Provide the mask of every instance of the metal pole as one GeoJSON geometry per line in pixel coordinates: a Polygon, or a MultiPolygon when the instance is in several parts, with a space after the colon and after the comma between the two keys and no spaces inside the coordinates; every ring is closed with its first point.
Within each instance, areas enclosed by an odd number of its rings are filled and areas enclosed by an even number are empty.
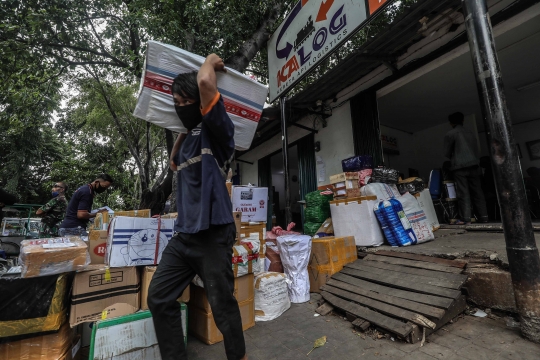
{"type": "Polygon", "coordinates": [[[508,112],[502,79],[489,17],[485,0],[462,0],[471,55],[485,123],[488,130],[488,139],[502,221],[516,304],[521,320],[521,330],[523,335],[533,341],[540,342],[540,259],[534,236],[519,159],[515,149],[510,117],[508,112]]]}
{"type": "Polygon", "coordinates": [[[290,199],[289,165],[288,152],[288,135],[287,128],[286,107],[286,103],[287,99],[285,96],[280,98],[281,112],[281,120],[282,142],[283,163],[284,177],[285,199],[285,211],[286,227],[292,221],[292,217],[290,199]]]}

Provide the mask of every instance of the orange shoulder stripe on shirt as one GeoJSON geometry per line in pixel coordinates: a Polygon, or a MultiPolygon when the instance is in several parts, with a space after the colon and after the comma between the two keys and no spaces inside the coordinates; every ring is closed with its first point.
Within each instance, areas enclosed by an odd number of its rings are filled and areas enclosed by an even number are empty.
{"type": "Polygon", "coordinates": [[[203,116],[205,115],[216,105],[220,98],[220,93],[218,92],[217,91],[214,97],[210,103],[204,108],[201,107],[201,112],[203,116]]]}

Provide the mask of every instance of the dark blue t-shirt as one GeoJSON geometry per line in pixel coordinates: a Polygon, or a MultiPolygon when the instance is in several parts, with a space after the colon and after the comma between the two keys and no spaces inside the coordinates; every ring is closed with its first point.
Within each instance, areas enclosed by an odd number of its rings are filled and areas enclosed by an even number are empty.
{"type": "Polygon", "coordinates": [[[185,233],[195,233],[207,229],[212,225],[220,225],[233,223],[232,204],[225,183],[226,175],[229,170],[234,154],[234,125],[226,112],[221,96],[218,92],[214,99],[206,109],[202,109],[203,116],[202,123],[196,128],[189,132],[175,158],[175,162],[178,168],[177,179],[178,183],[177,192],[177,204],[178,216],[175,226],[175,231],[185,233]]]}
{"type": "Polygon", "coordinates": [[[86,210],[89,212],[91,211],[93,203],[93,191],[88,184],[82,186],[76,190],[68,204],[64,221],[60,224],[60,228],[75,228],[79,227],[86,228],[89,220],[87,219],[81,219],[77,218],[77,214],[78,210],[86,210]]]}

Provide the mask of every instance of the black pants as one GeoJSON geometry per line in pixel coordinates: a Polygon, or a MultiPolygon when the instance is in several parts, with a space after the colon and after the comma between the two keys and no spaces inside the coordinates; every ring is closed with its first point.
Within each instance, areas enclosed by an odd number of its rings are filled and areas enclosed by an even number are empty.
{"type": "Polygon", "coordinates": [[[456,183],[456,193],[461,216],[463,221],[467,222],[471,222],[471,217],[473,204],[480,221],[487,221],[488,217],[486,202],[481,184],[480,172],[480,168],[476,166],[455,170],[453,172],[454,179],[456,183]]]}
{"type": "Polygon", "coordinates": [[[210,304],[216,325],[223,335],[228,360],[239,360],[246,354],[240,313],[237,301],[233,296],[234,288],[234,274],[232,268],[232,249],[235,239],[236,228],[234,224],[213,226],[209,229],[195,234],[178,233],[173,236],[163,253],[160,263],[153,277],[149,288],[148,303],[153,319],[162,359],[167,360],[184,360],[188,358],[184,343],[180,310],[177,300],[196,274],[203,280],[207,297],[210,304]]]}

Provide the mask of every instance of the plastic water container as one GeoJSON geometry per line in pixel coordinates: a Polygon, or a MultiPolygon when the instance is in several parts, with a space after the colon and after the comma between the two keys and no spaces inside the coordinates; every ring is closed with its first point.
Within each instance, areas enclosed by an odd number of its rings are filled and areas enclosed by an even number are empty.
{"type": "Polygon", "coordinates": [[[417,238],[407,217],[400,202],[395,199],[390,199],[388,200],[379,202],[374,209],[376,216],[380,223],[384,234],[391,246],[406,246],[418,243],[417,242],[417,238]]]}

